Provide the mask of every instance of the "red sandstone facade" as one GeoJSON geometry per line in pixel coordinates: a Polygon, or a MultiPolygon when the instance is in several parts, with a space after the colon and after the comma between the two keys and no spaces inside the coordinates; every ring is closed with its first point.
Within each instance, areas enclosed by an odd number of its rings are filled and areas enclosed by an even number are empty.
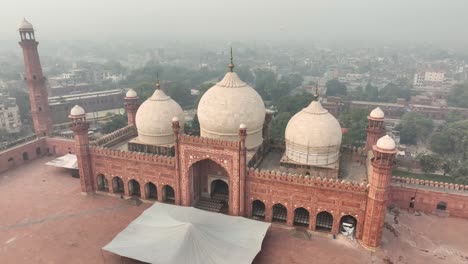
{"type": "MultiPolygon", "coordinates": [[[[281,222],[288,226],[299,225],[311,230],[323,231],[338,235],[341,221],[345,218],[353,218],[356,222],[355,237],[371,248],[380,245],[387,206],[392,203],[402,208],[408,208],[413,197],[415,202],[415,209],[430,213],[439,212],[441,202],[445,204],[445,212],[450,215],[468,218],[468,186],[454,185],[391,177],[391,170],[394,163],[395,151],[387,151],[373,147],[374,153],[368,172],[369,184],[345,182],[340,180],[301,175],[294,175],[273,171],[260,170],[248,167],[247,152],[245,145],[246,129],[239,129],[239,140],[235,142],[188,136],[181,133],[178,121],[174,120],[172,125],[175,139],[174,156],[162,156],[139,152],[121,151],[109,148],[116,142],[121,142],[136,136],[134,117],[137,109],[136,100],[126,98],[129,126],[109,134],[98,140],[90,142],[87,133],[89,126],[84,116],[69,116],[72,120],[71,128],[74,132],[74,140],[50,137],[40,137],[17,146],[0,152],[0,173],[8,170],[48,153],[58,155],[72,153],[77,155],[81,181],[82,193],[113,193],[127,197],[139,194],[142,199],[168,202],[183,206],[193,206],[196,201],[209,193],[213,181],[221,180],[227,183],[229,190],[227,214],[247,217],[270,222],[281,222]]],[[[22,39],[28,78],[34,75],[42,77],[37,52],[37,41],[22,39]]],[[[383,134],[383,120],[369,120],[367,145],[374,146],[379,136],[383,134]]],[[[47,123],[40,123],[44,118],[44,111],[33,114],[34,122],[38,124],[38,131],[46,132],[50,131],[47,123]]],[[[47,96],[39,82],[31,82],[30,90],[41,96],[47,96]]],[[[44,110],[43,100],[37,101],[31,100],[32,108],[42,105],[44,110]]],[[[268,133],[267,125],[264,133],[268,133]]]]}

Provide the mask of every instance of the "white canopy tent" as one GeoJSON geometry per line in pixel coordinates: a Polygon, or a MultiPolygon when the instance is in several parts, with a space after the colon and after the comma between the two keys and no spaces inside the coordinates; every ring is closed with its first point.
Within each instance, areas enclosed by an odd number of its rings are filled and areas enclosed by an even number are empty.
{"type": "Polygon", "coordinates": [[[67,154],[63,156],[55,159],[51,161],[46,163],[46,165],[49,165],[57,167],[72,169],[78,169],[77,157],[73,154],[67,154]]]}
{"type": "Polygon", "coordinates": [[[198,264],[228,264],[251,263],[260,250],[262,242],[270,224],[241,217],[230,216],[218,213],[214,213],[194,208],[158,203],[157,202],[131,223],[108,244],[102,249],[116,254],[148,263],[167,264],[181,264],[185,263],[198,264]]]}

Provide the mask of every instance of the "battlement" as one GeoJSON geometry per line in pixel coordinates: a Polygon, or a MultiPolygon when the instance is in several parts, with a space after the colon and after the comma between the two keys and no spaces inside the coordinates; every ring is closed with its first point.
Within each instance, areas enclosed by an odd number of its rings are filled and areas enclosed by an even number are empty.
{"type": "Polygon", "coordinates": [[[119,141],[127,139],[131,137],[136,136],[137,133],[136,128],[133,124],[128,126],[124,127],[108,134],[92,142],[91,145],[98,146],[106,146],[111,145],[117,141],[119,141]]]}
{"type": "Polygon", "coordinates": [[[409,184],[419,185],[428,187],[444,189],[461,191],[465,191],[468,192],[468,185],[457,184],[441,182],[425,180],[420,179],[408,178],[393,176],[392,179],[392,183],[409,184]]]}
{"type": "Polygon", "coordinates": [[[338,190],[356,192],[363,193],[367,192],[368,186],[363,183],[358,183],[335,179],[325,178],[310,176],[299,175],[276,171],[252,169],[248,169],[247,173],[247,177],[263,179],[287,183],[303,185],[318,188],[336,189],[338,190]]]}
{"type": "Polygon", "coordinates": [[[239,141],[228,141],[224,140],[216,139],[201,137],[186,135],[180,135],[179,137],[180,143],[190,144],[205,145],[227,148],[239,149],[240,145],[239,141]]]}
{"type": "Polygon", "coordinates": [[[124,151],[118,150],[102,147],[97,146],[93,146],[89,148],[92,155],[100,155],[109,157],[122,158],[126,160],[137,161],[144,161],[153,163],[158,165],[175,166],[175,158],[173,157],[162,156],[145,153],[135,152],[124,151]]]}

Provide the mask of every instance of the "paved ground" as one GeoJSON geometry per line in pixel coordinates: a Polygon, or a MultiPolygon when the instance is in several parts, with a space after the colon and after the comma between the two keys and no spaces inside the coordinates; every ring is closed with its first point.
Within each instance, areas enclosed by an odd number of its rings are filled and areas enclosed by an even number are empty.
{"type": "MultiPolygon", "coordinates": [[[[142,212],[149,204],[134,205],[130,202],[114,197],[99,195],[84,196],[80,194],[79,180],[71,177],[65,170],[43,165],[49,158],[34,161],[13,171],[0,174],[0,259],[1,263],[122,263],[120,257],[100,249],[142,212]]],[[[468,263],[468,251],[466,233],[468,229],[468,221],[454,218],[440,218],[433,216],[416,216],[402,212],[399,225],[394,225],[398,237],[386,229],[382,249],[374,253],[362,248],[358,243],[342,237],[334,240],[328,236],[316,233],[309,235],[279,226],[272,226],[268,232],[263,244],[263,249],[253,263],[259,264],[268,263],[403,263],[468,263]]],[[[393,222],[393,218],[389,216],[388,222],[393,222]]]]}

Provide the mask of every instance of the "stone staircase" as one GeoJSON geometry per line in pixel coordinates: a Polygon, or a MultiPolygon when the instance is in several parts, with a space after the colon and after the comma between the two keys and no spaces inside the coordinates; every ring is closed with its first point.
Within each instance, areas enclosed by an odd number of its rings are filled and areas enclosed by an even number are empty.
{"type": "Polygon", "coordinates": [[[219,213],[223,207],[225,205],[220,200],[205,198],[202,197],[194,207],[200,209],[213,212],[219,213]]]}

